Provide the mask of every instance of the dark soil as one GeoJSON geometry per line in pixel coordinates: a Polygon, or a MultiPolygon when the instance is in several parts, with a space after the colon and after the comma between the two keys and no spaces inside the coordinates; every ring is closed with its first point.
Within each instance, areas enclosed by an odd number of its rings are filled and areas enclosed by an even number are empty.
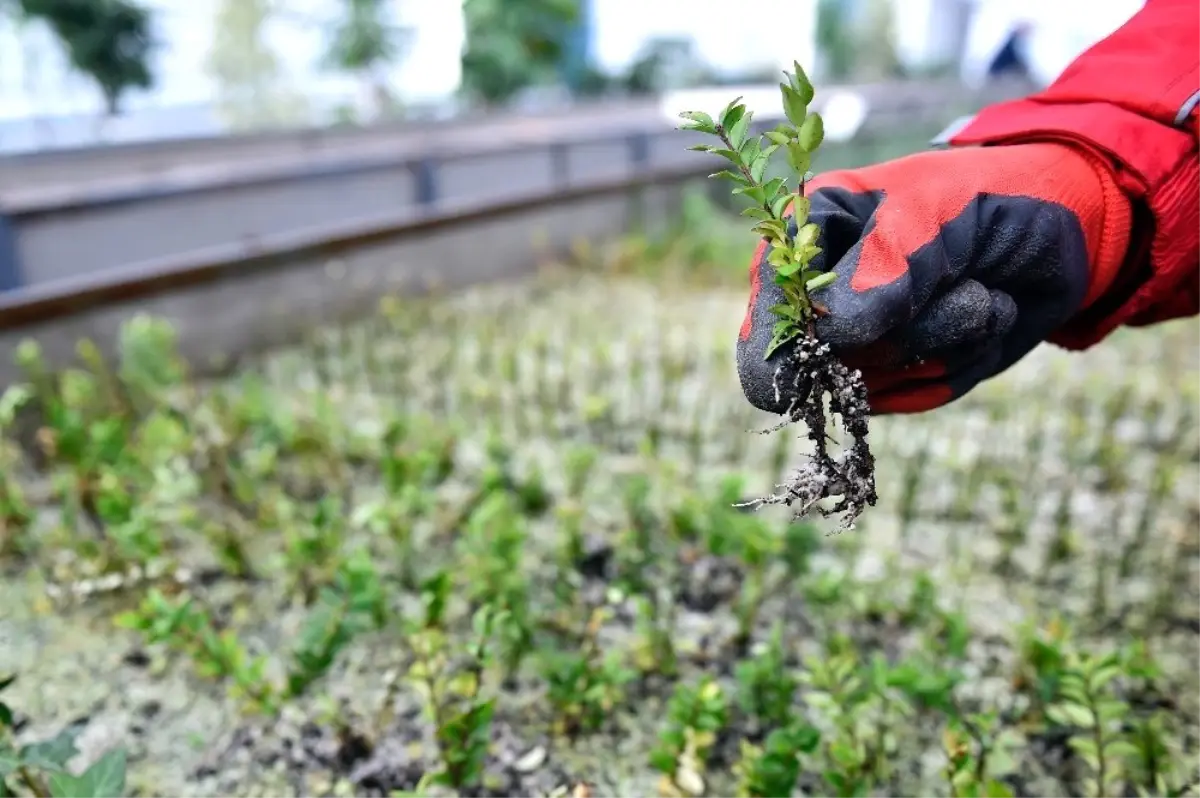
{"type": "Polygon", "coordinates": [[[816,508],[824,517],[842,515],[837,532],[853,528],[854,522],[868,507],[876,505],[875,461],[867,441],[870,415],[866,386],[859,371],[850,369],[835,356],[828,345],[809,335],[801,338],[791,353],[776,370],[774,383],[777,402],[787,401],[789,409],[781,422],[765,431],[771,433],[795,423],[802,423],[813,446],[813,453],[773,495],[751,502],[751,506],[781,504],[794,508],[798,519],[816,508]],[[841,432],[850,437],[839,453],[832,452],[830,444],[838,445],[837,440],[831,438],[827,428],[836,416],[841,418],[841,432]],[[831,507],[819,506],[821,501],[834,498],[838,501],[831,507]]]}

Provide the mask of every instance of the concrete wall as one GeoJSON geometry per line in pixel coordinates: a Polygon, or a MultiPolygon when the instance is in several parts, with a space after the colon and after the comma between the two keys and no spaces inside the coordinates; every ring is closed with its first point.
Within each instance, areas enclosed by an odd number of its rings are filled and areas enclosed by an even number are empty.
{"type": "Polygon", "coordinates": [[[16,346],[27,337],[39,341],[52,365],[72,363],[76,344],[81,338],[89,338],[111,354],[122,322],[139,312],[168,318],[179,330],[182,351],[200,372],[220,371],[238,357],[267,347],[296,341],[315,325],[371,313],[383,295],[439,287],[448,288],[485,281],[513,279],[532,274],[539,256],[564,252],[575,240],[604,240],[636,225],[659,225],[673,214],[686,178],[664,184],[549,201],[515,211],[419,231],[398,230],[334,250],[318,247],[297,255],[284,255],[241,273],[231,270],[221,277],[192,288],[168,292],[135,301],[101,306],[63,318],[0,331],[0,389],[21,377],[12,365],[16,346]]]}
{"type": "MultiPolygon", "coordinates": [[[[380,217],[411,216],[577,188],[596,180],[616,180],[647,170],[709,164],[709,156],[685,150],[696,138],[673,129],[677,108],[647,106],[614,114],[597,107],[559,118],[516,118],[470,127],[393,135],[367,132],[301,158],[292,152],[176,167],[161,173],[113,176],[77,184],[0,191],[0,290],[37,287],[118,269],[126,269],[211,248],[238,246],[253,254],[270,238],[298,231],[313,231],[380,217]]],[[[861,135],[893,137],[917,129],[932,135],[957,114],[954,96],[935,92],[931,103],[928,87],[878,86],[856,91],[865,110],[861,135]]],[[[674,98],[716,112],[735,92],[750,96],[752,87],[729,87],[708,97],[674,98]]],[[[777,89],[765,89],[761,120],[777,117],[777,89]]],[[[829,90],[818,96],[817,106],[847,93],[829,90]]],[[[832,138],[835,127],[831,116],[827,124],[832,138]]]]}

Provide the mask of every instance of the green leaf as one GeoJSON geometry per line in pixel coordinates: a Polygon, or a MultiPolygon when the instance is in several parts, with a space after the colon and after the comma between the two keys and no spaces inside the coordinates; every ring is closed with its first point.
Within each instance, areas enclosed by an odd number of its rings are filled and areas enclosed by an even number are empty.
{"type": "Polygon", "coordinates": [[[818,239],[820,234],[820,228],[817,224],[809,222],[805,224],[798,230],[794,240],[797,249],[802,249],[814,245],[818,239]]]}
{"type": "Polygon", "coordinates": [[[778,177],[773,179],[764,185],[766,197],[772,200],[779,196],[781,191],[785,190],[786,186],[784,178],[778,177]]]}
{"type": "Polygon", "coordinates": [[[752,117],[752,112],[744,112],[728,132],[730,142],[735,149],[740,149],[746,141],[746,137],[752,117]]]}
{"type": "Polygon", "coordinates": [[[745,111],[745,107],[740,104],[743,98],[739,96],[734,99],[724,108],[719,117],[719,126],[727,132],[740,120],[745,111]]]}
{"type": "Polygon", "coordinates": [[[778,269],[792,263],[792,259],[787,251],[782,248],[773,248],[767,255],[768,264],[778,269]]]}
{"type": "Polygon", "coordinates": [[[749,137],[739,149],[739,152],[743,163],[751,167],[759,161],[761,157],[760,140],[756,137],[749,137]]]}
{"type": "Polygon", "coordinates": [[[800,330],[792,330],[790,334],[777,336],[773,337],[762,357],[763,360],[770,360],[770,357],[781,347],[800,335],[800,330]]]}
{"type": "Polygon", "coordinates": [[[798,127],[803,123],[807,112],[807,103],[797,91],[790,86],[781,83],[780,86],[783,97],[783,103],[785,114],[790,122],[798,127]]]}
{"type": "Polygon", "coordinates": [[[88,789],[87,795],[91,798],[122,798],[126,784],[127,762],[126,750],[122,747],[118,747],[108,751],[88,768],[80,777],[88,789]]]}
{"type": "Polygon", "coordinates": [[[753,200],[756,204],[760,205],[764,203],[766,199],[766,195],[763,187],[751,184],[742,186],[733,190],[732,194],[739,194],[744,195],[753,200]]]}
{"type": "Polygon", "coordinates": [[[1094,719],[1092,713],[1086,707],[1071,703],[1061,703],[1047,707],[1046,716],[1057,724],[1064,726],[1073,726],[1086,729],[1094,726],[1094,719]]]}
{"type": "Polygon", "coordinates": [[[14,724],[14,720],[12,710],[7,704],[0,702],[0,729],[8,728],[12,728],[14,724]]]}
{"type": "Polygon", "coordinates": [[[689,145],[685,150],[692,151],[710,152],[718,149],[713,145],[703,144],[689,145]]]}
{"type": "Polygon", "coordinates": [[[799,313],[797,309],[788,304],[780,303],[771,307],[770,311],[777,316],[779,316],[794,320],[799,320],[799,313]]]}
{"type": "Polygon", "coordinates": [[[16,681],[17,677],[15,674],[11,674],[1,677],[0,678],[0,692],[2,692],[16,681]]]}
{"type": "Polygon", "coordinates": [[[68,727],[51,739],[28,745],[21,749],[20,756],[24,763],[48,770],[64,770],[68,761],[78,753],[75,742],[81,730],[76,727],[68,727]]]}
{"type": "Polygon", "coordinates": [[[1093,740],[1089,737],[1075,736],[1068,740],[1068,746],[1090,766],[1094,769],[1098,768],[1099,759],[1098,750],[1093,740]]]}
{"type": "Polygon", "coordinates": [[[792,84],[803,98],[805,103],[810,103],[815,95],[815,91],[812,83],[798,61],[793,61],[794,72],[792,78],[792,84]]]}
{"type": "Polygon", "coordinates": [[[697,111],[684,111],[679,114],[680,118],[687,120],[693,124],[680,127],[683,129],[689,129],[707,133],[715,133],[716,127],[715,122],[709,114],[697,111]]]}
{"type": "Polygon", "coordinates": [[[811,292],[816,291],[833,283],[836,281],[836,275],[831,272],[827,272],[809,280],[806,285],[807,290],[811,292]]]}
{"type": "Polygon", "coordinates": [[[751,206],[742,210],[741,215],[746,216],[765,221],[770,220],[773,218],[771,214],[763,208],[755,206],[751,206]]]}
{"type": "Polygon", "coordinates": [[[806,151],[798,142],[791,142],[788,146],[787,152],[789,164],[796,173],[807,174],[809,168],[811,164],[811,154],[806,151]]]}
{"type": "Polygon", "coordinates": [[[802,264],[795,262],[790,262],[776,268],[778,274],[784,277],[790,277],[804,267],[802,267],[802,264]]]}
{"type": "Polygon", "coordinates": [[[823,121],[820,115],[814,112],[808,115],[799,128],[798,142],[809,153],[815,152],[821,144],[824,136],[823,121]]]}
{"type": "Polygon", "coordinates": [[[984,794],[985,798],[1013,798],[1013,792],[1003,783],[997,780],[992,779],[987,781],[984,787],[984,794]]]}
{"type": "Polygon", "coordinates": [[[751,228],[756,232],[759,232],[766,237],[783,239],[786,235],[786,225],[783,221],[771,218],[769,218],[751,228]]]}
{"type": "Polygon", "coordinates": [[[798,198],[794,194],[784,194],[777,197],[771,201],[771,212],[777,218],[782,218],[787,208],[788,204],[798,198]]]}
{"type": "Polygon", "coordinates": [[[761,182],[765,174],[766,169],[769,164],[769,157],[762,157],[761,155],[755,159],[750,168],[751,178],[756,182],[761,182]]]}
{"type": "Polygon", "coordinates": [[[0,780],[3,780],[5,776],[16,771],[21,765],[21,760],[13,748],[0,748],[0,780]]]}
{"type": "Polygon", "coordinates": [[[713,147],[709,151],[726,159],[738,166],[742,166],[742,160],[738,151],[728,149],[713,147]]]}
{"type": "Polygon", "coordinates": [[[776,145],[786,145],[792,138],[786,133],[775,130],[771,131],[768,131],[764,134],[776,145]]]}
{"type": "Polygon", "coordinates": [[[707,176],[711,179],[727,179],[742,185],[746,185],[748,184],[744,176],[739,173],[729,170],[722,170],[707,176]]]}

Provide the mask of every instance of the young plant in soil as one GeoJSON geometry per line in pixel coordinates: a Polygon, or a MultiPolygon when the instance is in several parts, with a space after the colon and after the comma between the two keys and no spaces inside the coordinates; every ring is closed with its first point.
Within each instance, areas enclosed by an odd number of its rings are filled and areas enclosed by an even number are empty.
{"type": "Polygon", "coordinates": [[[777,320],[764,358],[782,352],[775,373],[775,396],[787,405],[784,421],[767,431],[774,432],[794,422],[803,422],[815,450],[811,458],[780,486],[780,492],[750,503],[797,506],[796,516],[803,516],[825,499],[840,497],[834,506],[818,508],[826,516],[843,514],[841,529],[850,528],[866,507],[876,504],[874,459],[867,442],[869,415],[866,387],[860,372],[847,368],[816,335],[814,319],[829,312],[811,297],[813,292],[835,281],[835,274],[812,268],[812,261],[823,250],[817,245],[821,228],[807,219],[811,204],[805,193],[812,160],[823,139],[823,121],[818,113],[808,111],[815,89],[797,62],[794,74],[785,71],[786,82],[780,84],[786,121],[761,136],[750,135],[752,115],[738,97],[715,119],[703,112],[683,112],[681,129],[717,136],[721,145],[699,144],[689,149],[714,153],[733,166],[711,176],[727,179],[738,186],[732,191],[753,201],[742,213],[756,221],[752,230],[769,243],[767,257],[786,301],[771,307],[777,320]],[[827,425],[836,414],[851,440],[839,457],[830,452],[827,425]],[[772,156],[781,149],[786,155],[791,175],[767,178],[772,156]]]}
{"type": "MultiPolygon", "coordinates": [[[[123,747],[113,747],[77,776],[68,767],[68,763],[80,753],[75,742],[84,728],[80,725],[68,726],[53,737],[22,745],[16,744],[14,711],[0,699],[0,796],[32,795],[36,798],[64,798],[76,796],[83,798],[115,798],[125,794],[127,753],[123,747]]],[[[15,681],[16,676],[0,674],[0,693],[15,681]]]]}

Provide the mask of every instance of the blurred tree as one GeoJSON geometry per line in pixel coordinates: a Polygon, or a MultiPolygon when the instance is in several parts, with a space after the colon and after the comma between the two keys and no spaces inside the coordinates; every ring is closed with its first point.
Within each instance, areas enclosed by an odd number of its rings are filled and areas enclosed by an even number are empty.
{"type": "Polygon", "coordinates": [[[14,11],[21,19],[44,21],[63,46],[71,66],[93,79],[104,97],[106,113],[112,115],[119,112],[121,99],[131,89],[152,87],[153,79],[149,61],[155,46],[151,33],[150,13],[146,8],[128,0],[0,0],[0,11],[14,11]]]}
{"type": "Polygon", "coordinates": [[[700,56],[692,39],[685,37],[654,37],[643,46],[638,57],[629,68],[623,80],[627,90],[633,94],[646,94],[692,86],[705,85],[717,82],[717,77],[708,67],[700,56]]]}
{"type": "Polygon", "coordinates": [[[818,0],[816,31],[817,46],[823,69],[824,76],[833,80],[845,80],[852,72],[854,61],[854,34],[849,16],[846,0],[818,0]]]}
{"type": "Polygon", "coordinates": [[[857,60],[855,73],[868,80],[903,77],[903,70],[895,43],[895,6],[891,0],[866,0],[865,19],[858,46],[861,55],[857,60]]]}
{"type": "Polygon", "coordinates": [[[274,11],[271,0],[220,0],[217,6],[213,41],[208,56],[206,66],[217,87],[219,113],[232,129],[245,129],[294,123],[303,117],[305,109],[302,99],[287,88],[285,76],[276,53],[267,40],[267,27],[274,11]]]}
{"type": "Polygon", "coordinates": [[[541,83],[549,82],[557,77],[564,63],[565,41],[580,12],[580,0],[463,0],[466,32],[466,45],[462,56],[463,90],[475,99],[490,104],[498,104],[510,100],[523,89],[541,83]]]}
{"type": "Polygon", "coordinates": [[[342,0],[344,13],[336,24],[327,57],[328,62],[339,69],[354,74],[370,92],[373,117],[383,116],[395,103],[388,86],[386,68],[395,63],[412,34],[411,30],[394,25],[387,18],[386,10],[390,4],[385,0],[342,0]]]}

